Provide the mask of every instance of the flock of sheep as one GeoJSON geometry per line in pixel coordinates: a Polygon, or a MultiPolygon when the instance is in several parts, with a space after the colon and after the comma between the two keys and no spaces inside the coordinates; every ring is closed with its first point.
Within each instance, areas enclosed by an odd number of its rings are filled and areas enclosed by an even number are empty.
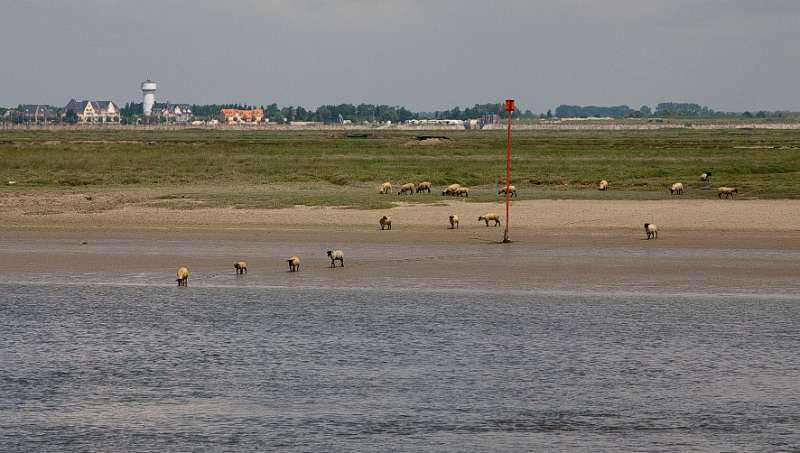
{"type": "MultiPolygon", "coordinates": [[[[412,194],[423,192],[432,193],[432,182],[425,181],[418,184],[406,183],[401,185],[397,195],[412,194]]],[[[442,196],[469,196],[470,189],[459,184],[450,184],[441,191],[442,196]]],[[[484,222],[487,228],[492,221],[496,227],[501,226],[501,217],[496,213],[490,212],[477,217],[479,222],[484,222]]],[[[335,269],[337,260],[344,268],[344,253],[340,250],[328,250],[327,255],[331,262],[331,267],[335,269]]],[[[739,191],[736,187],[723,186],[718,188],[718,198],[733,198],[739,191]]],[[[178,286],[188,286],[189,269],[184,266],[178,269],[177,274],[178,286]]],[[[656,224],[650,223],[645,223],[644,228],[647,240],[658,238],[658,228],[656,224]]],[[[381,230],[392,230],[392,220],[390,216],[382,215],[378,221],[381,230]]],[[[684,183],[677,182],[668,187],[671,195],[683,195],[685,191],[684,183]]],[[[297,255],[287,259],[290,272],[298,272],[300,268],[300,259],[297,255]]],[[[247,264],[244,260],[234,264],[235,272],[240,275],[247,273],[247,264]]],[[[394,186],[389,182],[384,182],[378,189],[379,194],[391,194],[394,186]]],[[[459,216],[453,213],[449,218],[450,229],[459,229],[459,216]]],[[[598,185],[598,191],[609,191],[609,184],[607,180],[602,180],[598,185]]],[[[703,172],[700,177],[700,182],[710,182],[711,172],[703,172]]],[[[517,189],[514,185],[510,185],[507,190],[510,197],[517,197],[517,189]]],[[[506,187],[504,186],[498,191],[498,195],[506,195],[506,187]]]]}
{"type": "MultiPolygon", "coordinates": [[[[344,253],[340,250],[328,250],[327,255],[331,261],[331,267],[336,267],[336,262],[338,261],[341,267],[344,267],[344,253]]],[[[188,286],[189,271],[187,266],[181,266],[176,273],[178,286],[188,286]]],[[[289,270],[291,272],[298,272],[300,269],[300,258],[297,256],[293,256],[287,259],[289,270]]],[[[247,261],[240,261],[235,263],[234,264],[235,274],[242,275],[247,273],[247,261]]]]}

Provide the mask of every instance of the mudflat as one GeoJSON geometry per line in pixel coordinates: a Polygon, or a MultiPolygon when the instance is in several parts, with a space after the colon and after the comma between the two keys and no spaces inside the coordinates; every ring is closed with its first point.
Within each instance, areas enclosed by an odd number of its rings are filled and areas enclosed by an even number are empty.
{"type": "Polygon", "coordinates": [[[298,207],[272,210],[224,209],[164,209],[134,206],[96,212],[28,213],[22,208],[5,207],[0,213],[0,276],[3,280],[172,284],[176,267],[187,264],[191,270],[190,285],[242,285],[363,286],[401,289],[418,288],[478,289],[493,292],[541,290],[567,291],[752,294],[800,295],[800,200],[675,200],[653,201],[527,200],[512,203],[511,244],[501,244],[503,227],[486,226],[476,218],[489,211],[504,215],[503,204],[450,201],[432,204],[402,204],[391,209],[359,210],[330,207],[298,207]],[[345,268],[331,269],[324,251],[335,247],[345,251],[345,268]],[[232,263],[241,259],[250,262],[250,272],[245,279],[234,277],[232,263]],[[297,253],[303,261],[300,274],[290,274],[285,259],[297,253]],[[644,240],[644,222],[659,225],[659,240],[644,240]],[[385,214],[393,218],[393,231],[380,231],[377,218],[385,214]],[[461,228],[449,230],[448,215],[458,214],[461,228]]]}

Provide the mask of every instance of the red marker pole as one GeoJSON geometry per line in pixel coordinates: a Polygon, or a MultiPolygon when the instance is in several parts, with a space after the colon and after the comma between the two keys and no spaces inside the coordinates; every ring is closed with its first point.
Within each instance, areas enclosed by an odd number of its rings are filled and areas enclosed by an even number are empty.
{"type": "Polygon", "coordinates": [[[508,113],[508,123],[507,150],[506,187],[505,191],[506,199],[506,220],[503,243],[510,243],[509,234],[510,191],[510,169],[511,147],[511,135],[513,111],[515,110],[515,102],[512,98],[505,100],[505,109],[508,113]]]}

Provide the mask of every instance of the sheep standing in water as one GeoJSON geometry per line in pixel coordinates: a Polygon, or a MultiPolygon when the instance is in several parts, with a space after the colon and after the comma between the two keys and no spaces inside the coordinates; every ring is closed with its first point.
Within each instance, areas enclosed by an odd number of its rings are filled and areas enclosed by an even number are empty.
{"type": "MultiPolygon", "coordinates": [[[[517,195],[517,190],[515,186],[511,184],[508,188],[509,196],[512,197],[516,197],[517,195]]],[[[506,193],[506,187],[502,187],[498,192],[498,195],[502,195],[501,194],[505,195],[506,193]]]]}
{"type": "Polygon", "coordinates": [[[673,184],[672,184],[669,190],[672,195],[682,195],[684,192],[684,187],[682,183],[678,182],[673,184]]]}
{"type": "Polygon", "coordinates": [[[658,233],[658,229],[656,225],[655,224],[645,223],[644,228],[646,232],[647,238],[647,240],[653,239],[657,239],[658,233]]]}
{"type": "Polygon", "coordinates": [[[188,286],[188,282],[189,272],[187,267],[183,266],[178,269],[177,274],[176,273],[177,277],[178,286],[188,286]]]}
{"type": "Polygon", "coordinates": [[[495,213],[488,213],[478,217],[478,221],[485,221],[487,228],[489,225],[490,220],[495,222],[495,226],[499,227],[501,225],[501,221],[499,215],[495,213]]]}
{"type": "Polygon", "coordinates": [[[459,219],[458,215],[450,215],[449,218],[450,225],[450,229],[455,229],[459,227],[459,219]]]}
{"type": "Polygon", "coordinates": [[[416,193],[421,193],[419,192],[425,191],[430,194],[432,185],[430,181],[425,181],[419,183],[416,188],[416,193]]]}
{"type": "Polygon", "coordinates": [[[334,268],[336,267],[335,263],[337,260],[341,263],[341,267],[344,267],[344,255],[342,251],[340,250],[329,250],[327,251],[327,255],[331,260],[331,267],[334,268]]]}
{"type": "Polygon", "coordinates": [[[297,256],[293,256],[287,260],[290,272],[298,272],[300,267],[300,258],[297,256]]]}
{"type": "Polygon", "coordinates": [[[384,182],[378,189],[378,193],[381,194],[390,194],[392,191],[392,186],[390,182],[384,182]]]}
{"type": "Polygon", "coordinates": [[[239,274],[240,275],[247,273],[247,263],[244,261],[240,261],[234,264],[234,266],[235,272],[239,274]]]}
{"type": "Polygon", "coordinates": [[[382,231],[385,228],[391,231],[392,227],[392,222],[391,217],[384,215],[379,219],[379,223],[382,231]]]}
{"type": "Polygon", "coordinates": [[[705,172],[700,175],[700,181],[706,182],[710,181],[710,176],[711,178],[712,174],[711,172],[705,172]]]}
{"type": "Polygon", "coordinates": [[[738,188],[732,187],[724,187],[724,186],[718,188],[718,197],[721,198],[725,195],[725,198],[729,198],[733,199],[734,195],[739,193],[738,192],[738,188]]]}
{"type": "Polygon", "coordinates": [[[609,184],[607,180],[601,180],[598,186],[598,190],[601,191],[608,191],[609,189],[609,184]]]}
{"type": "Polygon", "coordinates": [[[406,183],[408,184],[403,184],[397,194],[400,195],[407,193],[412,196],[415,192],[415,185],[412,183],[406,183]]]}

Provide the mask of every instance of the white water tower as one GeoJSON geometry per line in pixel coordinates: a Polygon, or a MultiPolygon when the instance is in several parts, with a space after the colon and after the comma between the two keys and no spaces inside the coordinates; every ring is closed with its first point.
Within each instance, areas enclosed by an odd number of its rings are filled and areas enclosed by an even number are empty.
{"type": "Polygon", "coordinates": [[[141,83],[141,88],[143,96],[143,112],[145,116],[149,116],[152,114],[152,110],[155,103],[155,95],[157,87],[157,83],[149,79],[141,83]]]}

